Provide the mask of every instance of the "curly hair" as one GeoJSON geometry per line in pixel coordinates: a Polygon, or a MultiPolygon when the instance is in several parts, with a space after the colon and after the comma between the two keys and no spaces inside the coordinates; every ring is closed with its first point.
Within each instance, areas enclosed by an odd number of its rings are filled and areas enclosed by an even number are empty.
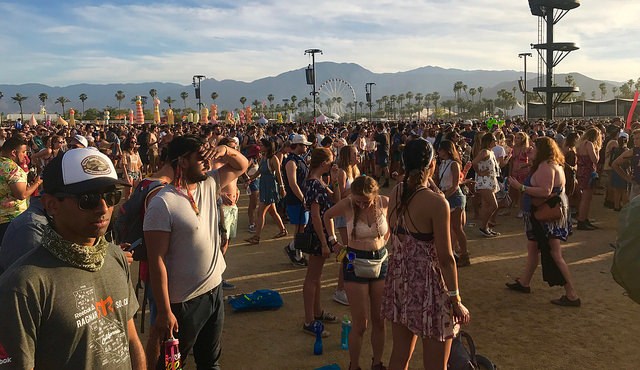
{"type": "Polygon", "coordinates": [[[563,166],[565,161],[564,156],[557,143],[552,138],[546,137],[541,137],[536,140],[536,155],[532,162],[531,173],[534,173],[542,162],[546,162],[553,163],[563,166]]]}

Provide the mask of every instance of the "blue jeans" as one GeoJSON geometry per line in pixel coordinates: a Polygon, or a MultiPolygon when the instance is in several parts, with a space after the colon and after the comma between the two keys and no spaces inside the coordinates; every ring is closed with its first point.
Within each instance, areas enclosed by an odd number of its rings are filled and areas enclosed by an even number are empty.
{"type": "MultiPolygon", "coordinates": [[[[173,334],[179,341],[179,347],[183,369],[189,352],[192,348],[197,369],[208,369],[217,370],[221,368],[219,363],[222,347],[221,343],[224,318],[224,304],[221,284],[212,290],[188,301],[180,303],[171,304],[171,309],[178,322],[179,331],[173,334]]],[[[164,355],[162,350],[157,369],[164,369],[164,355]]]]}

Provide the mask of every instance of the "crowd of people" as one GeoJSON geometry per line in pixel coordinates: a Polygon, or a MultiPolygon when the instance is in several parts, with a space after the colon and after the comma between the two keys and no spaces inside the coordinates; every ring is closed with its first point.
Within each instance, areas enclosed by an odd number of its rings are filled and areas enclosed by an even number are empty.
{"type": "Polygon", "coordinates": [[[253,245],[265,242],[264,227],[268,213],[279,231],[271,240],[296,235],[283,249],[293,266],[305,268],[301,331],[315,336],[320,324],[338,322],[320,297],[323,266],[332,253],[341,264],[333,300],[350,308],[353,327],[349,335],[349,370],[360,369],[363,335],[371,327],[372,369],[406,369],[418,338],[422,338],[424,368],[445,369],[458,324],[468,324],[471,315],[460,299],[457,269],[471,265],[466,233],[488,238],[500,237],[498,217],[522,218],[526,237],[527,258],[522,275],[505,285],[515,292],[531,293],[530,282],[541,260],[547,283],[564,287],[565,294],[551,303],[569,308],[582,305],[560,244],[573,233],[598,229],[589,218],[594,193],[605,192],[605,207],[617,211],[640,191],[640,124],[625,128],[620,119],[605,120],[566,120],[559,122],[508,120],[492,126],[481,120],[371,122],[324,124],[225,125],[221,124],[131,125],[58,127],[21,125],[0,129],[0,317],[0,363],[10,368],[163,368],[162,341],[176,337],[184,360],[190,352],[198,368],[220,369],[224,315],[223,290],[235,288],[222,278],[226,265],[224,253],[241,226],[254,235],[245,241],[253,245]],[[139,308],[128,267],[134,259],[140,262],[149,291],[152,330],[145,348],[140,342],[132,318],[139,308]],[[125,205],[140,203],[139,240],[126,239],[116,225],[118,218],[126,219],[125,205]],[[238,225],[238,201],[243,187],[249,196],[248,225],[238,225]],[[388,366],[383,364],[387,322],[391,327],[393,341],[388,366]]]}

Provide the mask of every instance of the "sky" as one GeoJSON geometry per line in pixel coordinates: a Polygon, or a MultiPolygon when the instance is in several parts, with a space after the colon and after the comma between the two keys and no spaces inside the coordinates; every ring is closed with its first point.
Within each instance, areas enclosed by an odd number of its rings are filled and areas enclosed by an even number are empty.
{"type": "MultiPolygon", "coordinates": [[[[310,58],[304,55],[304,49],[317,48],[323,51],[315,60],[356,63],[376,73],[406,71],[428,65],[469,70],[523,70],[523,62],[517,53],[534,52],[529,45],[538,41],[538,17],[531,15],[527,0],[244,0],[160,0],[156,1],[120,0],[102,1],[70,0],[0,1],[0,84],[43,83],[54,87],[81,83],[173,82],[187,85],[196,73],[219,80],[232,79],[247,82],[301,68],[310,63],[310,58]]],[[[581,49],[570,54],[556,69],[556,73],[578,72],[599,80],[624,81],[640,77],[640,38],[636,37],[640,0],[585,0],[580,7],[568,13],[555,27],[555,41],[575,42],[581,49]]],[[[535,71],[536,61],[529,58],[528,71],[535,71]]]]}

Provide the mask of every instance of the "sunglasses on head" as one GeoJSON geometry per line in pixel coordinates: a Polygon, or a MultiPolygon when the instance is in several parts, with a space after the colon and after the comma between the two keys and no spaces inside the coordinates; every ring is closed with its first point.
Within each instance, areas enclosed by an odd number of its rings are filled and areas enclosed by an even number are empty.
{"type": "Polygon", "coordinates": [[[122,194],[121,190],[113,190],[111,191],[102,193],[98,193],[78,194],[80,195],[65,193],[55,193],[54,196],[61,198],[74,198],[78,200],[78,206],[80,210],[92,210],[96,208],[101,205],[101,200],[104,200],[107,206],[107,207],[111,207],[119,203],[121,199],[122,194]]]}

